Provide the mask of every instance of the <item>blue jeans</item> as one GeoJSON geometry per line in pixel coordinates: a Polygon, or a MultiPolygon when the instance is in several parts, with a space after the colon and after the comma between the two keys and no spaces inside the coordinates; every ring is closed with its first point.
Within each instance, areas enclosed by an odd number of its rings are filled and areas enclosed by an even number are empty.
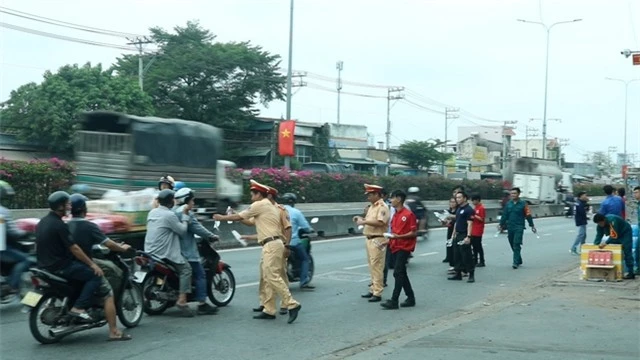
{"type": "Polygon", "coordinates": [[[189,264],[191,265],[194,283],[195,283],[195,300],[203,303],[206,299],[207,294],[206,293],[206,275],[202,264],[198,261],[199,262],[190,261],[189,264]]]}
{"type": "Polygon", "coordinates": [[[70,265],[58,272],[59,275],[70,280],[79,281],[84,283],[83,287],[73,306],[79,309],[87,309],[91,307],[93,295],[100,287],[102,283],[102,277],[96,275],[93,270],[83,263],[74,260],[70,265]]]}
{"type": "Polygon", "coordinates": [[[577,225],[578,231],[578,233],[573,245],[571,249],[572,251],[576,252],[577,250],[578,245],[584,245],[586,240],[586,229],[587,225],[579,225],[578,227],[577,225]]]}
{"type": "Polygon", "coordinates": [[[300,263],[300,286],[306,285],[309,281],[308,276],[310,260],[306,250],[301,243],[290,247],[294,251],[296,257],[300,263]]]}
{"type": "Polygon", "coordinates": [[[28,255],[14,248],[7,246],[6,250],[1,252],[0,256],[4,261],[9,262],[16,263],[13,267],[10,275],[9,282],[10,287],[14,290],[18,290],[20,289],[22,274],[28,270],[30,266],[35,264],[31,261],[30,262],[28,255]]]}

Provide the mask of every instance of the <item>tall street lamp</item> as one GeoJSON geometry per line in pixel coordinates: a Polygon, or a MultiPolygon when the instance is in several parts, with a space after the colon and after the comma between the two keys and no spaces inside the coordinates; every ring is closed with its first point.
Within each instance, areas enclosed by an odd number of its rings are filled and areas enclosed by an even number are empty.
{"type": "Polygon", "coordinates": [[[547,105],[548,83],[549,56],[549,42],[550,32],[553,27],[560,24],[564,24],[578,22],[583,20],[581,19],[576,19],[569,21],[562,21],[554,23],[549,26],[542,22],[537,22],[520,19],[516,20],[525,23],[541,25],[546,31],[546,54],[545,77],[544,104],[543,121],[543,132],[542,130],[543,139],[542,158],[546,160],[546,151],[547,143],[546,145],[547,113],[547,105]]]}
{"type": "MultiPolygon", "coordinates": [[[[623,158],[623,165],[628,165],[627,144],[627,129],[628,107],[628,88],[630,84],[636,81],[640,81],[640,78],[633,79],[624,81],[626,80],[620,79],[607,77],[606,80],[622,82],[625,86],[624,121],[624,125],[623,158]]],[[[626,174],[625,176],[625,186],[626,184],[626,174]]]]}

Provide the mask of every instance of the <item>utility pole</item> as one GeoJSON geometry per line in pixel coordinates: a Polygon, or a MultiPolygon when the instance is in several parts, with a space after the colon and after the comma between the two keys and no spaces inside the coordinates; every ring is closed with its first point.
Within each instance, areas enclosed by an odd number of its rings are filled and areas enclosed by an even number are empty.
{"type": "MultiPolygon", "coordinates": [[[[277,150],[278,136],[279,126],[280,122],[286,120],[281,118],[279,121],[274,121],[274,126],[272,130],[271,142],[270,163],[270,167],[273,167],[275,158],[274,157],[277,150]]],[[[302,79],[308,75],[307,72],[293,72],[291,75],[292,80],[291,83],[292,88],[300,87],[304,87],[309,85],[302,79]],[[296,82],[292,79],[298,79],[296,82]]],[[[285,157],[286,160],[289,157],[285,157]]],[[[292,94],[292,96],[296,94],[292,94]]]]}
{"type": "Polygon", "coordinates": [[[539,135],[537,132],[538,130],[539,129],[527,126],[525,128],[525,156],[529,158],[528,147],[529,138],[532,137],[538,136],[539,135]]]}
{"type": "Polygon", "coordinates": [[[385,134],[386,136],[386,150],[389,151],[390,149],[391,122],[390,117],[391,106],[392,108],[391,101],[394,100],[399,100],[404,98],[404,94],[402,92],[404,91],[404,87],[392,87],[388,89],[387,104],[387,130],[385,134]],[[391,95],[395,93],[398,95],[391,95]]]}
{"type": "Polygon", "coordinates": [[[609,146],[607,152],[608,167],[609,173],[610,175],[613,171],[613,159],[612,161],[611,155],[612,153],[615,154],[617,150],[617,147],[615,146],[609,146]]]}
{"type": "MultiPolygon", "coordinates": [[[[543,121],[543,129],[542,150],[542,159],[547,160],[546,157],[547,142],[546,135],[546,122],[551,121],[560,122],[561,124],[562,120],[559,118],[549,118],[545,119],[542,119],[543,121]]],[[[538,118],[532,118],[528,121],[535,121],[542,120],[538,118]]]]}
{"type": "Polygon", "coordinates": [[[507,162],[509,158],[510,146],[510,141],[507,141],[507,137],[506,132],[507,130],[511,130],[514,128],[508,125],[513,125],[517,124],[517,121],[504,121],[504,123],[502,131],[502,144],[503,142],[502,151],[502,164],[501,168],[504,174],[504,172],[507,166],[507,162]]]}
{"type": "Polygon", "coordinates": [[[143,45],[153,43],[153,41],[146,37],[137,37],[132,39],[128,38],[126,39],[130,41],[127,45],[134,45],[138,49],[139,53],[139,70],[138,68],[139,86],[143,92],[143,79],[144,75],[143,58],[143,45]]]}
{"type": "Polygon", "coordinates": [[[338,75],[336,87],[337,91],[337,124],[340,124],[340,99],[342,87],[341,73],[343,69],[343,61],[337,61],[336,66],[337,71],[338,69],[338,75]]]}
{"type": "Polygon", "coordinates": [[[562,139],[558,139],[558,149],[557,160],[558,164],[562,169],[562,148],[568,146],[570,140],[567,138],[560,138],[562,139]]]}
{"type": "MultiPolygon", "coordinates": [[[[444,143],[444,147],[443,152],[444,154],[448,153],[448,130],[449,120],[451,120],[459,118],[459,108],[445,108],[445,126],[444,143]]],[[[442,174],[446,179],[446,166],[443,161],[442,168],[442,174]]]]}

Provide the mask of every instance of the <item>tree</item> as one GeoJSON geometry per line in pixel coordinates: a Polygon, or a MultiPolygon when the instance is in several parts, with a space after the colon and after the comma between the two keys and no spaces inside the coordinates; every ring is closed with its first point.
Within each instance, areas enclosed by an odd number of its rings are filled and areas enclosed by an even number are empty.
{"type": "Polygon", "coordinates": [[[29,83],[11,92],[9,99],[0,105],[2,109],[0,115],[3,127],[15,128],[19,139],[33,142],[46,146],[48,150],[62,152],[72,151],[77,120],[80,113],[93,110],[109,110],[129,113],[136,115],[146,115],[153,112],[151,98],[140,91],[137,83],[127,78],[115,76],[108,72],[103,71],[100,64],[93,66],[88,63],[80,68],[77,64],[62,66],[56,74],[48,71],[44,75],[44,80],[41,84],[29,83]]]}
{"type": "Polygon", "coordinates": [[[444,143],[439,141],[435,142],[423,141],[409,141],[400,145],[396,152],[399,157],[406,161],[408,166],[417,169],[428,169],[434,165],[440,164],[447,160],[450,156],[450,154],[444,154],[437,150],[438,148],[443,146],[444,143]]]}
{"type": "MultiPolygon", "coordinates": [[[[159,48],[156,55],[144,55],[143,61],[147,64],[153,61],[144,75],[144,87],[151,96],[158,115],[162,117],[177,118],[202,122],[230,130],[225,132],[225,138],[240,138],[249,121],[257,115],[255,107],[258,103],[265,105],[271,101],[284,99],[283,92],[286,77],[279,74],[280,57],[269,53],[247,42],[232,42],[226,43],[214,42],[216,36],[204,29],[196,22],[188,22],[186,26],[174,28],[174,33],[170,33],[160,28],[151,28],[151,37],[157,44],[159,48]]],[[[138,78],[138,55],[126,55],[116,61],[114,68],[119,74],[138,78]]]]}

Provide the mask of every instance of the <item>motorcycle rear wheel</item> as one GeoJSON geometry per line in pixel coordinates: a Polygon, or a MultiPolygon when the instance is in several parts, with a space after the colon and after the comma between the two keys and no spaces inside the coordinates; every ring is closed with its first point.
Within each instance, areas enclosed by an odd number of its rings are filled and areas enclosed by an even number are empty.
{"type": "Polygon", "coordinates": [[[146,314],[151,315],[159,315],[163,313],[170,307],[170,302],[166,301],[158,300],[150,300],[149,297],[150,292],[160,287],[156,283],[157,276],[150,275],[146,278],[143,283],[142,289],[143,303],[143,310],[146,314]]]}
{"type": "Polygon", "coordinates": [[[56,311],[56,308],[61,309],[63,299],[60,299],[56,296],[52,294],[44,294],[35,307],[31,309],[29,316],[29,326],[32,336],[39,342],[43,344],[51,344],[59,342],[61,338],[54,337],[49,334],[49,329],[53,327],[41,322],[44,315],[51,316],[56,314],[45,314],[45,311],[56,311]],[[42,325],[47,327],[44,331],[40,331],[39,326],[42,325]],[[59,306],[54,305],[59,301],[60,302],[59,306]],[[46,305],[48,305],[55,307],[53,308],[46,305]],[[53,304],[49,303],[53,300],[53,304]]]}

